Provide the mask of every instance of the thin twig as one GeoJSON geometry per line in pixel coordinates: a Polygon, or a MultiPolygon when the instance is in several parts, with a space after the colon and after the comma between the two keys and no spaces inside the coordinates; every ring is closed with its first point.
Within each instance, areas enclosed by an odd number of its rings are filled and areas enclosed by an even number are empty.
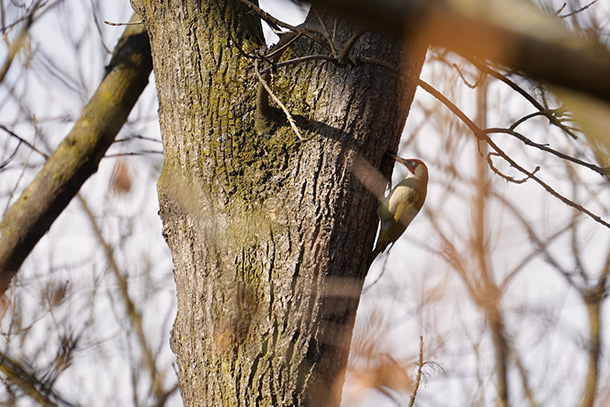
{"type": "MultiPolygon", "coordinates": [[[[594,5],[599,0],[593,0],[588,4],[576,10],[564,15],[559,15],[556,17],[563,19],[564,19],[582,12],[583,11],[594,5]]],[[[565,8],[565,3],[564,6],[565,8]]]]}
{"type": "Polygon", "coordinates": [[[0,169],[3,169],[13,160],[17,153],[20,146],[21,146],[22,142],[20,140],[18,144],[13,151],[7,159],[0,163],[0,169]]]}
{"type": "Polygon", "coordinates": [[[7,133],[12,137],[16,138],[19,142],[24,144],[29,148],[37,153],[46,159],[50,158],[49,157],[48,155],[40,150],[32,144],[3,125],[0,124],[0,129],[4,130],[7,133]]]}
{"type": "Polygon", "coordinates": [[[264,56],[268,59],[271,59],[278,54],[281,54],[298,39],[304,34],[300,33],[295,33],[291,38],[282,45],[278,47],[273,49],[273,50],[264,56]]]}
{"type": "Polygon", "coordinates": [[[103,157],[106,158],[111,158],[129,156],[144,156],[154,154],[163,155],[163,151],[153,150],[142,150],[140,151],[127,152],[121,153],[107,154],[103,157]]]}
{"type": "Polygon", "coordinates": [[[134,134],[123,138],[119,138],[114,141],[114,143],[127,142],[135,139],[149,141],[157,143],[162,143],[162,141],[157,138],[150,137],[144,136],[138,134],[134,134]]]}
{"type": "Polygon", "coordinates": [[[260,73],[265,74],[270,71],[276,68],[290,65],[300,63],[312,61],[316,60],[320,60],[332,62],[336,62],[336,59],[333,57],[325,55],[311,55],[307,56],[299,57],[288,60],[276,63],[268,67],[261,70],[260,73]]]}
{"type": "Polygon", "coordinates": [[[255,71],[259,81],[271,97],[280,107],[283,111],[291,127],[297,136],[301,141],[307,141],[308,139],[303,137],[300,132],[293,119],[292,116],[288,110],[278,97],[274,94],[272,90],[262,76],[259,70],[258,65],[258,61],[255,61],[255,71]]]}
{"type": "Polygon", "coordinates": [[[442,103],[468,127],[474,134],[479,140],[485,140],[489,138],[486,134],[484,134],[481,130],[471,119],[446,97],[440,92],[430,85],[424,81],[418,78],[417,82],[418,86],[427,92],[442,103]]]}
{"type": "Polygon", "coordinates": [[[263,10],[255,4],[248,0],[238,0],[243,4],[247,6],[255,12],[266,22],[272,26],[275,25],[289,30],[302,35],[306,36],[315,42],[323,46],[327,46],[326,42],[314,34],[323,35],[319,31],[314,29],[310,27],[304,28],[294,26],[276,18],[271,15],[263,10]]]}
{"type": "Polygon", "coordinates": [[[113,273],[118,285],[120,294],[124,304],[127,316],[131,322],[140,345],[145,366],[150,376],[151,384],[151,390],[157,399],[164,397],[165,393],[163,386],[164,376],[163,372],[157,369],[156,364],[155,357],[151,349],[143,327],[142,315],[137,309],[129,293],[127,281],[125,277],[121,272],[115,258],[112,247],[105,239],[96,219],[87,202],[81,194],[77,192],[77,197],[81,204],[89,220],[94,232],[100,243],[103,249],[110,268],[113,273]]]}
{"type": "Polygon", "coordinates": [[[474,89],[479,86],[479,84],[483,81],[485,77],[484,75],[480,75],[476,82],[472,83],[469,82],[465,77],[460,67],[455,63],[453,63],[452,66],[457,72],[460,77],[466,86],[471,89],[474,89]]]}
{"type": "Polygon", "coordinates": [[[337,57],[337,53],[335,47],[334,42],[330,36],[326,27],[316,8],[313,8],[313,11],[321,26],[323,31],[322,31],[325,38],[326,39],[329,46],[332,54],[335,58],[337,57]]]}
{"type": "Polygon", "coordinates": [[[480,70],[499,80],[521,95],[537,109],[542,112],[547,112],[543,114],[550,122],[552,124],[558,127],[575,140],[579,137],[572,131],[573,129],[563,123],[553,114],[554,110],[549,110],[539,102],[532,96],[517,84],[504,75],[485,64],[473,58],[467,59],[480,70]]]}
{"type": "MultiPolygon", "coordinates": [[[[368,30],[362,29],[351,36],[348,40],[338,56],[332,56],[319,54],[317,55],[310,55],[299,57],[273,64],[271,67],[264,68],[261,72],[263,74],[273,69],[294,64],[316,60],[320,60],[332,62],[340,66],[344,65],[348,55],[351,50],[360,37],[365,34],[368,30]]],[[[270,58],[280,51],[284,52],[284,49],[295,41],[301,34],[296,34],[298,35],[278,49],[274,49],[271,53],[265,55],[266,58],[270,58]]],[[[351,58],[348,60],[356,65],[356,60],[351,58]]]]}
{"type": "MultiPolygon", "coordinates": [[[[487,155],[487,162],[492,171],[497,175],[509,182],[516,184],[522,184],[526,182],[531,177],[527,177],[520,179],[516,179],[505,174],[500,171],[493,163],[491,157],[496,156],[501,157],[501,155],[497,153],[493,152],[489,152],[487,155]]],[[[540,168],[538,165],[531,174],[534,174],[540,170],[540,168]]]]}
{"type": "Polygon", "coordinates": [[[143,24],[143,22],[142,20],[137,22],[123,22],[117,23],[104,20],[104,23],[110,26],[124,26],[139,25],[143,24]]]}
{"type": "Polygon", "coordinates": [[[420,336],[420,346],[419,355],[418,368],[415,385],[410,400],[408,407],[413,407],[418,390],[421,380],[423,369],[423,344],[424,344],[423,340],[423,336],[420,336]]]}
{"type": "Polygon", "coordinates": [[[536,176],[534,173],[527,170],[518,164],[507,154],[495,144],[491,138],[482,130],[464,113],[460,109],[437,90],[422,80],[418,78],[418,85],[442,103],[454,113],[474,134],[478,139],[486,141],[495,151],[513,167],[527,176],[544,188],[547,192],[567,205],[585,214],[598,223],[610,228],[610,224],[599,216],[580,205],[574,202],[555,191],[553,188],[536,176]]]}
{"type": "Polygon", "coordinates": [[[379,66],[389,70],[397,74],[402,74],[400,68],[395,65],[385,61],[373,58],[367,57],[354,57],[354,62],[357,64],[369,64],[379,66]]]}
{"type": "Polygon", "coordinates": [[[344,61],[352,48],[361,36],[365,34],[368,30],[362,29],[355,33],[349,38],[338,57],[339,61],[344,61]]]}
{"type": "Polygon", "coordinates": [[[515,162],[490,139],[486,140],[490,145],[495,150],[512,166],[535,181],[541,186],[550,194],[558,199],[565,204],[585,214],[598,223],[610,228],[610,224],[602,218],[580,205],[565,197],[556,191],[550,186],[539,178],[535,176],[533,172],[530,172],[515,162]]]}
{"type": "Polygon", "coordinates": [[[565,1],[560,7],[558,10],[556,10],[554,14],[557,16],[559,16],[560,13],[564,10],[567,5],[567,4],[565,1]]]}
{"type": "Polygon", "coordinates": [[[579,159],[553,149],[544,144],[537,143],[517,132],[511,129],[497,128],[487,128],[482,132],[487,134],[496,133],[508,134],[520,140],[525,144],[549,153],[565,160],[590,169],[604,176],[610,175],[608,169],[602,168],[596,165],[579,159]]]}
{"type": "Polygon", "coordinates": [[[538,116],[545,115],[545,111],[538,111],[531,113],[522,117],[516,121],[512,123],[510,127],[509,126],[509,130],[513,130],[520,125],[526,121],[538,116]]]}

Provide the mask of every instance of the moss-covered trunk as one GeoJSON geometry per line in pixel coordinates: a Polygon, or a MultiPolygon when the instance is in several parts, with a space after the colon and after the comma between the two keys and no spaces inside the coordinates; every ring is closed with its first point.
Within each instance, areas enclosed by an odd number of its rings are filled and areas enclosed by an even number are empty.
{"type": "MultiPolygon", "coordinates": [[[[395,150],[414,91],[414,83],[402,88],[400,76],[375,64],[341,66],[328,62],[312,61],[279,68],[268,83],[285,105],[308,140],[301,141],[290,128],[282,111],[271,101],[271,118],[269,130],[254,129],[258,83],[253,58],[264,46],[258,17],[238,0],[133,1],[149,29],[159,99],[165,161],[158,189],[165,235],[173,255],[178,296],[178,313],[172,333],[172,347],[177,356],[183,398],[186,406],[338,406],[354,320],[368,255],[376,229],[375,200],[351,172],[356,159],[361,156],[379,169],[385,150],[395,150]]],[[[399,67],[402,61],[408,75],[419,75],[425,49],[403,48],[398,40],[377,34],[365,34],[358,40],[349,55],[380,59],[399,67]]],[[[322,15],[338,51],[356,29],[322,15]]],[[[283,60],[325,51],[307,38],[300,38],[283,54],[283,60]]],[[[392,163],[385,161],[383,169],[387,175],[392,163]]],[[[310,22],[323,32],[316,17],[310,22]]]]}

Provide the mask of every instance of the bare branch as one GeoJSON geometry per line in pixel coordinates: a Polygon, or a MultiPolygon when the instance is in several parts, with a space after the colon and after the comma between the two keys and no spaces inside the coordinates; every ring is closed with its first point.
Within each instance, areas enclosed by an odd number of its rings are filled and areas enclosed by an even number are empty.
{"type": "Polygon", "coordinates": [[[7,133],[12,137],[17,139],[19,142],[19,144],[24,144],[29,148],[37,153],[43,157],[43,158],[48,159],[49,157],[48,155],[40,150],[32,144],[6,127],[4,125],[0,124],[0,129],[4,130],[7,133]]]}
{"type": "Polygon", "coordinates": [[[80,187],[97,169],[99,162],[119,131],[139,96],[148,83],[148,77],[152,69],[152,64],[147,33],[142,25],[127,27],[116,48],[104,79],[70,132],[22,195],[9,209],[0,223],[0,294],[4,293],[8,287],[11,279],[17,272],[25,258],[78,191],[80,187]],[[108,97],[113,97],[113,103],[107,103],[108,97]]]}
{"type": "Polygon", "coordinates": [[[418,370],[416,375],[416,379],[414,387],[412,394],[410,398],[409,407],[413,407],[419,387],[421,381],[424,362],[423,361],[423,347],[424,343],[423,340],[423,336],[420,336],[420,345],[418,365],[418,370]]]}
{"type": "Polygon", "coordinates": [[[264,79],[261,74],[258,68],[258,61],[255,61],[255,71],[259,81],[265,89],[269,95],[280,107],[284,113],[292,129],[297,137],[302,141],[306,141],[308,138],[303,137],[300,132],[296,124],[293,119],[291,114],[279,98],[275,95],[270,87],[264,79]]]}
{"type": "Polygon", "coordinates": [[[131,22],[122,22],[120,23],[112,22],[105,20],[104,19],[104,23],[110,26],[122,26],[139,25],[143,24],[143,21],[131,22]]]}
{"type": "Polygon", "coordinates": [[[322,32],[330,49],[331,53],[333,57],[337,57],[337,53],[335,47],[334,42],[329,33],[324,22],[317,11],[317,9],[313,8],[313,11],[316,16],[316,17],[322,28],[322,32]]]}
{"type": "Polygon", "coordinates": [[[525,144],[536,148],[578,165],[585,167],[598,173],[603,176],[609,176],[610,172],[608,168],[602,168],[594,164],[590,163],[584,161],[553,149],[544,144],[537,143],[517,132],[511,129],[514,125],[509,129],[499,128],[489,128],[482,131],[486,134],[499,133],[508,134],[520,140],[525,144]]]}
{"type": "Polygon", "coordinates": [[[51,388],[46,384],[25,366],[7,355],[3,352],[0,352],[0,371],[6,376],[9,381],[17,386],[26,394],[42,406],[47,407],[70,407],[74,405],[67,402],[61,397],[51,388]]]}
{"type": "Polygon", "coordinates": [[[509,156],[482,130],[466,115],[454,104],[438,91],[419,78],[418,82],[419,86],[429,93],[451,110],[474,134],[479,139],[484,140],[503,158],[513,167],[543,187],[547,192],[567,205],[574,208],[588,216],[595,221],[609,228],[610,224],[599,216],[555,191],[552,187],[537,177],[534,173],[527,170],[518,164],[509,156]]]}
{"type": "Polygon", "coordinates": [[[14,158],[16,155],[20,146],[21,146],[22,142],[20,140],[19,142],[11,154],[4,161],[0,162],[0,170],[4,169],[14,158]]]}
{"type": "Polygon", "coordinates": [[[499,80],[504,83],[523,97],[548,119],[550,123],[558,127],[575,140],[578,138],[571,128],[563,124],[554,114],[557,110],[549,110],[527,92],[520,86],[501,73],[493,69],[488,65],[479,61],[475,58],[469,58],[468,60],[476,66],[480,70],[499,80]]]}
{"type": "MultiPolygon", "coordinates": [[[[557,13],[559,18],[564,19],[575,15],[580,13],[584,11],[595,4],[599,0],[594,0],[592,1],[586,5],[578,9],[567,14],[561,15],[559,15],[560,11],[557,13]]],[[[565,8],[565,3],[564,6],[565,8]]]]}
{"type": "Polygon", "coordinates": [[[463,73],[461,68],[455,63],[454,62],[451,66],[455,69],[465,85],[469,88],[474,89],[479,86],[481,82],[485,79],[485,75],[480,75],[478,79],[474,83],[470,83],[465,77],[463,73]]]}
{"type": "Polygon", "coordinates": [[[145,366],[149,374],[151,382],[151,390],[157,400],[165,399],[167,397],[166,392],[163,388],[163,384],[164,374],[157,369],[154,355],[151,349],[144,331],[141,313],[138,311],[129,293],[127,281],[121,272],[114,256],[113,250],[104,237],[95,217],[88,204],[81,194],[77,194],[77,197],[86,214],[93,229],[94,233],[103,249],[109,265],[117,282],[126,313],[135,331],[137,339],[141,348],[145,366]]]}
{"type": "Polygon", "coordinates": [[[329,45],[321,38],[317,36],[323,34],[319,31],[311,27],[300,27],[294,26],[276,18],[263,10],[255,4],[248,0],[238,0],[242,3],[247,6],[255,12],[267,23],[272,27],[276,27],[279,31],[279,26],[293,32],[307,37],[319,44],[325,46],[329,45]]]}
{"type": "MultiPolygon", "coordinates": [[[[500,171],[493,163],[491,156],[503,157],[499,154],[494,152],[487,153],[487,162],[491,170],[497,175],[509,182],[516,184],[522,184],[526,182],[531,177],[527,177],[520,179],[516,179],[505,174],[500,171]]],[[[540,168],[538,165],[531,174],[534,174],[540,170],[540,168]]]]}

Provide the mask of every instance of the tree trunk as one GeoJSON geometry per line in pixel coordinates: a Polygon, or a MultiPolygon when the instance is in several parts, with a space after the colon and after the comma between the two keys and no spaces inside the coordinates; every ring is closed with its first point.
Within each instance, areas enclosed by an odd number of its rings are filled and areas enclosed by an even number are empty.
{"type": "MultiPolygon", "coordinates": [[[[367,259],[376,231],[375,199],[352,173],[354,165],[364,159],[388,176],[393,164],[383,157],[386,151],[395,151],[415,89],[414,81],[403,84],[403,78],[418,77],[426,51],[424,46],[405,47],[400,39],[370,32],[359,38],[349,55],[378,59],[404,69],[404,77],[376,64],[359,65],[314,61],[280,67],[267,82],[289,111],[308,141],[300,140],[288,124],[285,114],[272,103],[268,129],[255,126],[258,82],[253,58],[265,46],[258,17],[238,0],[214,1],[190,0],[157,2],[132,0],[149,32],[159,99],[159,111],[165,158],[158,189],[165,236],[173,255],[179,310],[172,333],[172,348],[177,357],[182,394],[186,406],[339,406],[350,341],[367,259]]],[[[338,51],[358,28],[321,14],[305,23],[324,31],[319,21],[324,21],[338,51]]],[[[284,54],[282,60],[327,52],[307,38],[300,38],[284,54]]]]}

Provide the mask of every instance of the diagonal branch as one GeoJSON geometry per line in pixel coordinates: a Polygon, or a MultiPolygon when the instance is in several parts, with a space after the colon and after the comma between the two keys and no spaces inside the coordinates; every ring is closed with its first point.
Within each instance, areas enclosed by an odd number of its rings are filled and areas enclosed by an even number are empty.
{"type": "MultiPolygon", "coordinates": [[[[547,192],[567,205],[585,214],[597,222],[609,228],[610,224],[602,218],[575,202],[567,198],[556,191],[549,185],[535,175],[538,170],[529,171],[518,164],[496,145],[489,136],[490,132],[502,133],[506,133],[518,138],[525,143],[580,165],[582,165],[599,173],[604,176],[608,176],[608,168],[602,168],[556,151],[540,144],[534,142],[528,139],[511,129],[501,129],[495,128],[483,130],[478,126],[460,109],[452,102],[440,92],[424,81],[418,78],[417,82],[419,86],[450,109],[472,132],[479,140],[487,142],[495,151],[494,155],[498,155],[504,159],[514,168],[526,176],[526,180],[530,178],[544,188],[547,192]]],[[[372,64],[383,67],[394,72],[400,73],[399,68],[391,64],[373,58],[363,57],[355,57],[353,61],[357,64],[372,64]]],[[[319,56],[313,56],[313,59],[326,59],[319,56]]],[[[296,63],[303,61],[290,61],[296,63]]]]}
{"type": "Polygon", "coordinates": [[[401,35],[407,32],[420,34],[424,41],[449,49],[467,58],[476,58],[507,66],[529,77],[588,94],[610,102],[610,51],[595,39],[579,36],[565,27],[557,17],[549,15],[529,2],[511,2],[508,8],[504,0],[479,0],[466,2],[451,0],[308,0],[311,4],[326,8],[374,26],[378,29],[401,35]],[[514,16],[518,16],[520,23],[514,24],[514,16]]]}
{"type": "MultiPolygon", "coordinates": [[[[152,63],[147,33],[142,25],[127,27],[119,41],[102,82],[70,132],[21,196],[9,209],[0,223],[0,295],[6,291],[12,277],[16,274],[24,260],[39,240],[49,229],[51,225],[76,194],[85,181],[95,172],[101,159],[114,140],[140,95],[148,83],[148,77],[152,69],[152,63]]],[[[138,21],[139,17],[134,15],[131,21],[138,21]]]]}
{"type": "Polygon", "coordinates": [[[493,69],[486,64],[482,63],[475,58],[469,58],[468,60],[482,72],[486,73],[504,83],[524,98],[538,110],[543,115],[548,119],[550,123],[556,126],[574,139],[578,138],[576,134],[569,127],[562,123],[554,113],[554,110],[549,110],[519,85],[501,73],[493,69]]]}
{"type": "Polygon", "coordinates": [[[549,153],[559,158],[590,169],[604,176],[610,175],[610,172],[608,168],[602,168],[594,164],[584,161],[561,152],[549,147],[545,144],[536,143],[517,131],[511,129],[515,125],[513,124],[510,129],[499,128],[488,128],[482,131],[486,134],[497,133],[508,134],[518,139],[526,145],[528,145],[549,153]]]}
{"type": "Polygon", "coordinates": [[[602,218],[589,210],[562,195],[535,175],[536,170],[532,171],[527,170],[518,164],[493,141],[486,132],[481,129],[463,112],[452,102],[441,93],[430,85],[422,80],[418,78],[418,85],[442,103],[454,113],[474,134],[477,138],[486,142],[494,149],[496,153],[509,163],[512,167],[533,180],[546,190],[547,192],[567,205],[585,214],[595,221],[609,228],[610,224],[602,218]]]}
{"type": "MultiPolygon", "coordinates": [[[[134,302],[129,293],[127,279],[120,270],[114,255],[112,248],[105,238],[97,222],[95,217],[88,204],[81,194],[77,194],[78,199],[82,206],[90,222],[91,226],[103,249],[109,266],[113,273],[119,288],[119,292],[123,301],[127,317],[131,323],[134,330],[141,349],[144,365],[149,375],[151,383],[151,391],[157,400],[162,400],[168,397],[167,391],[163,387],[164,376],[163,372],[157,369],[155,356],[152,350],[144,330],[142,314],[138,311],[134,302]]],[[[170,389],[169,392],[174,391],[170,389]]]]}
{"type": "Polygon", "coordinates": [[[278,27],[281,27],[299,35],[305,36],[317,43],[324,46],[329,46],[320,36],[324,35],[320,31],[312,27],[294,26],[274,17],[249,0],[238,0],[242,3],[247,6],[260,16],[271,28],[280,31],[278,27]]]}
{"type": "Polygon", "coordinates": [[[35,373],[32,368],[10,357],[5,352],[0,352],[0,371],[4,376],[8,382],[17,386],[26,394],[35,401],[38,405],[46,407],[73,407],[74,405],[66,401],[42,380],[35,373]]]}

